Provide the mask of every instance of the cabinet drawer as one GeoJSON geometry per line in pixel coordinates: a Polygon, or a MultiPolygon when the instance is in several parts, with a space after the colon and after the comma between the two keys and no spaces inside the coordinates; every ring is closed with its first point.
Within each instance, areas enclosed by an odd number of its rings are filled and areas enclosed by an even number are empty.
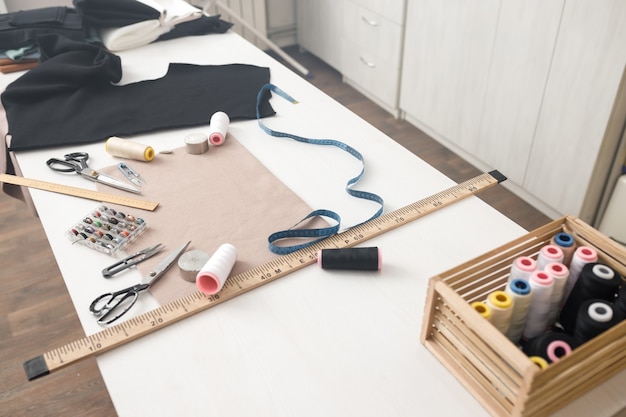
{"type": "Polygon", "coordinates": [[[387,105],[392,108],[396,108],[397,104],[399,83],[399,69],[372,54],[350,41],[344,40],[342,47],[343,53],[342,67],[344,68],[343,75],[363,89],[368,92],[387,105]]]}
{"type": "Polygon", "coordinates": [[[343,19],[343,38],[357,45],[366,50],[371,54],[385,61],[389,64],[398,67],[401,53],[402,39],[402,26],[382,16],[356,4],[353,0],[344,2],[343,19]]]}
{"type": "Polygon", "coordinates": [[[400,25],[403,25],[404,18],[405,0],[353,0],[359,5],[367,9],[400,25]]]}

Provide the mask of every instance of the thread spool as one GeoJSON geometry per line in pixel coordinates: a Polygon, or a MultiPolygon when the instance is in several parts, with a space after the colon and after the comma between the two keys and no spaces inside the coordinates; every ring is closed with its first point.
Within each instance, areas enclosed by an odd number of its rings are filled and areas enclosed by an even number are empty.
{"type": "Polygon", "coordinates": [[[549,363],[553,363],[557,362],[563,357],[571,354],[578,344],[574,338],[566,333],[558,332],[547,332],[533,338],[526,343],[523,349],[524,353],[530,357],[541,357],[549,363]]]}
{"type": "Polygon", "coordinates": [[[575,328],[580,306],[587,300],[592,299],[601,299],[609,302],[613,302],[618,291],[621,281],[621,277],[617,272],[607,265],[600,263],[589,263],[584,266],[576,283],[562,309],[559,319],[561,325],[569,334],[573,333],[575,328]]]}
{"type": "Polygon", "coordinates": [[[207,152],[209,149],[208,139],[206,135],[202,133],[192,133],[188,135],[184,138],[187,153],[197,155],[199,155],[207,152]]]}
{"type": "Polygon", "coordinates": [[[504,291],[495,291],[489,294],[485,303],[491,310],[491,322],[501,333],[506,334],[509,328],[513,311],[513,301],[509,294],[504,291]]]}
{"type": "Polygon", "coordinates": [[[509,328],[506,335],[509,340],[514,343],[518,343],[521,337],[530,304],[531,294],[531,288],[529,282],[522,279],[515,279],[506,285],[505,292],[510,296],[513,301],[513,308],[509,328]]]}
{"type": "Polygon", "coordinates": [[[540,270],[544,270],[546,265],[550,263],[557,262],[562,263],[564,256],[563,252],[558,246],[554,245],[544,245],[540,250],[537,257],[537,262],[536,269],[540,270]]]}
{"type": "Polygon", "coordinates": [[[544,359],[540,357],[536,356],[532,356],[528,358],[531,360],[532,364],[533,363],[543,370],[548,368],[549,365],[547,361],[544,359]]]}
{"type": "Polygon", "coordinates": [[[203,251],[197,249],[188,251],[179,257],[178,264],[181,276],[186,281],[195,282],[197,275],[210,258],[210,255],[203,251]]]}
{"type": "Polygon", "coordinates": [[[211,144],[218,146],[224,144],[227,133],[230,120],[227,114],[223,112],[219,111],[212,115],[210,120],[209,135],[209,140],[211,144]]]}
{"type": "Polygon", "coordinates": [[[575,251],[569,267],[570,273],[564,291],[563,302],[566,302],[574,286],[575,285],[584,266],[588,263],[596,262],[598,258],[596,250],[587,246],[580,246],[575,251]]]}
{"type": "Polygon", "coordinates": [[[557,321],[562,302],[565,287],[569,274],[569,270],[563,263],[557,262],[546,264],[544,271],[551,275],[554,280],[554,285],[551,302],[550,311],[548,317],[548,325],[552,325],[557,321]]]}
{"type": "Polygon", "coordinates": [[[619,315],[615,313],[612,304],[606,300],[596,299],[586,300],[580,307],[574,332],[574,338],[580,345],[607,330],[619,322],[619,315]]]}
{"type": "Polygon", "coordinates": [[[626,318],[626,286],[622,283],[616,299],[614,303],[614,308],[615,312],[619,314],[621,318],[622,319],[626,318]]]}
{"type": "Polygon", "coordinates": [[[509,277],[508,282],[510,282],[515,279],[522,279],[528,281],[531,275],[536,269],[536,262],[533,258],[526,256],[520,256],[515,259],[512,265],[509,277]]]}
{"type": "Polygon", "coordinates": [[[526,320],[522,334],[522,338],[531,339],[545,332],[547,325],[551,299],[554,286],[554,279],[550,275],[543,271],[536,271],[531,274],[529,281],[531,288],[531,297],[530,304],[526,320]]]}
{"type": "Polygon", "coordinates": [[[362,248],[323,249],[318,252],[318,264],[322,269],[339,270],[352,270],[375,271],[382,269],[382,256],[378,247],[364,247],[362,248]]]}
{"type": "Polygon", "coordinates": [[[231,244],[226,243],[221,245],[217,250],[210,258],[198,273],[196,277],[196,285],[201,292],[212,295],[220,291],[229,275],[237,259],[237,249],[231,244]]]}
{"type": "Polygon", "coordinates": [[[471,303],[471,307],[476,311],[484,318],[489,321],[491,321],[492,314],[491,310],[492,309],[483,302],[479,301],[474,301],[476,302],[471,303]]]}
{"type": "Polygon", "coordinates": [[[574,238],[570,233],[560,232],[553,236],[550,242],[550,244],[560,247],[564,255],[562,263],[569,267],[573,255],[576,249],[576,244],[574,238]]]}
{"type": "Polygon", "coordinates": [[[155,157],[155,150],[150,146],[117,137],[110,137],[105,143],[105,151],[113,156],[118,157],[140,161],[144,161],[149,162],[155,157]]]}

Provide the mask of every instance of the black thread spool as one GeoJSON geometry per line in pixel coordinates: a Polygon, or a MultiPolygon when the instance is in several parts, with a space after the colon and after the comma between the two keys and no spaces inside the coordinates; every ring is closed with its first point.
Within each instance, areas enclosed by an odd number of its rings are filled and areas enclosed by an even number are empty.
{"type": "Polygon", "coordinates": [[[560,313],[559,323],[567,333],[573,334],[575,329],[580,307],[585,301],[592,299],[600,299],[610,302],[614,301],[621,281],[621,277],[617,272],[607,265],[600,263],[588,263],[583,268],[580,275],[560,313]]]}
{"type": "Polygon", "coordinates": [[[531,339],[524,344],[523,349],[524,353],[529,357],[536,356],[541,357],[549,363],[557,362],[561,358],[570,353],[578,346],[578,344],[574,337],[562,332],[548,332],[531,339]]]}
{"type": "Polygon", "coordinates": [[[612,303],[601,299],[590,299],[581,304],[574,332],[574,338],[578,344],[582,344],[598,335],[619,323],[620,319],[619,315],[614,310],[612,303]]]}
{"type": "Polygon", "coordinates": [[[351,270],[374,271],[380,270],[382,266],[382,259],[380,251],[377,247],[364,247],[360,248],[326,249],[322,249],[318,254],[318,263],[322,269],[345,270],[351,270]]]}
{"type": "Polygon", "coordinates": [[[619,314],[621,319],[626,318],[626,284],[622,283],[620,288],[616,299],[614,303],[614,310],[619,314]]]}

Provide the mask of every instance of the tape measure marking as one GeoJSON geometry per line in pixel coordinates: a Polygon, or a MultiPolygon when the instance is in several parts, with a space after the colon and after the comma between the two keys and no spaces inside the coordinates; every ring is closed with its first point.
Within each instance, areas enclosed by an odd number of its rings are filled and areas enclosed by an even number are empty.
{"type": "Polygon", "coordinates": [[[38,180],[26,178],[18,176],[6,174],[0,174],[0,182],[29,187],[51,192],[73,196],[81,198],[110,203],[151,211],[155,210],[159,203],[150,201],[126,197],[118,195],[110,194],[98,191],[80,188],[38,180]]]}
{"type": "Polygon", "coordinates": [[[81,360],[110,350],[202,311],[317,262],[317,253],[322,249],[351,247],[424,216],[495,185],[507,179],[497,170],[481,175],[409,205],[385,214],[302,249],[275,259],[267,263],[229,278],[220,292],[214,295],[207,295],[200,292],[196,292],[92,335],[47,352],[23,363],[29,381],[38,378],[81,360]]]}

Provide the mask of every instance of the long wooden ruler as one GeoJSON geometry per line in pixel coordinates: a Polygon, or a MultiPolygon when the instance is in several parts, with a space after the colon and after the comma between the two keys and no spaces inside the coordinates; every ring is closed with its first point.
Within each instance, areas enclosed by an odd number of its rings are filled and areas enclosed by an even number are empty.
{"type": "Polygon", "coordinates": [[[505,180],[505,176],[495,171],[481,175],[404,207],[382,215],[377,218],[330,237],[311,246],[283,256],[257,267],[229,278],[220,292],[211,296],[197,292],[89,336],[42,354],[25,362],[24,367],[29,380],[43,376],[81,360],[110,350],[228,300],[253,289],[317,262],[317,252],[322,249],[351,247],[389,231],[493,186],[505,180]]]}
{"type": "Polygon", "coordinates": [[[159,203],[140,199],[133,198],[92,190],[75,187],[33,179],[7,174],[0,174],[0,182],[5,183],[29,187],[51,192],[73,196],[81,198],[110,203],[151,211],[155,210],[159,203]]]}

